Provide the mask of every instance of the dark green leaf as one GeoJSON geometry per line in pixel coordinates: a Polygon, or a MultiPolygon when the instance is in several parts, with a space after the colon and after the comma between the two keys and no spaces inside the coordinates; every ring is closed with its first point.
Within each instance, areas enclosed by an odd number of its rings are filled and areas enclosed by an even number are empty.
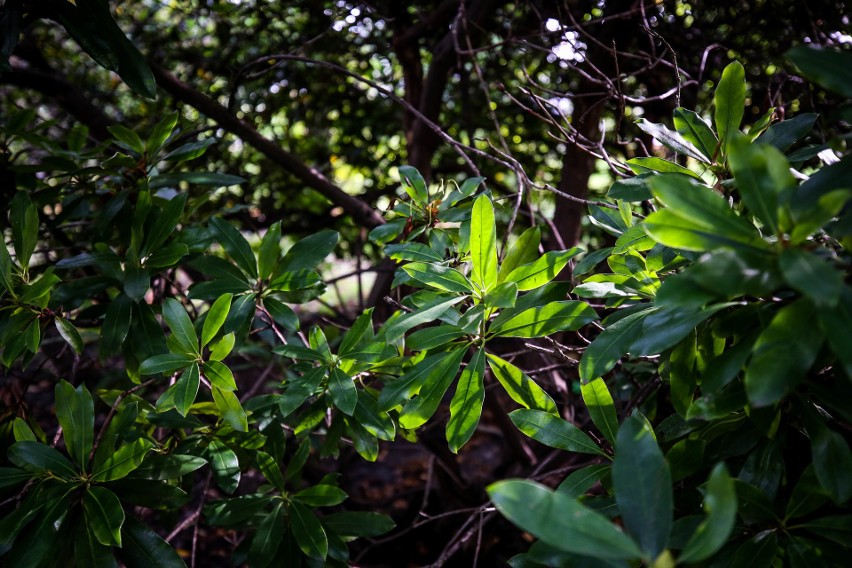
{"type": "Polygon", "coordinates": [[[182,416],[186,416],[190,408],[195,401],[199,387],[200,379],[199,365],[194,361],[182,374],[174,386],[174,404],[176,409],[182,416]]]}
{"type": "Polygon", "coordinates": [[[300,549],[308,556],[325,560],[328,552],[328,541],[324,529],[319,521],[310,509],[296,502],[291,502],[289,508],[291,530],[300,549]]]}
{"type": "Polygon", "coordinates": [[[606,328],[585,350],[580,360],[579,367],[579,373],[582,380],[589,381],[610,371],[635,341],[639,338],[644,320],[648,316],[652,314],[654,310],[642,310],[621,319],[606,328]]]}
{"type": "Polygon", "coordinates": [[[66,448],[72,459],[82,471],[86,469],[94,438],[94,403],[91,395],[83,383],[76,389],[66,381],[62,380],[55,386],[56,415],[62,429],[66,448]]]}
{"type": "Polygon", "coordinates": [[[199,469],[207,464],[207,460],[201,457],[174,453],[172,454],[151,454],[144,461],[133,473],[134,478],[138,477],[153,480],[159,480],[164,481],[181,478],[181,477],[199,469]]]}
{"type": "Polygon", "coordinates": [[[57,316],[54,320],[56,328],[59,333],[69,346],[71,346],[75,353],[81,354],[84,348],[82,337],[76,327],[67,320],[57,316]]]}
{"type": "Polygon", "coordinates": [[[682,136],[700,150],[703,155],[709,160],[713,158],[718,141],[710,126],[697,114],[693,111],[682,108],[676,108],[673,115],[675,128],[682,136]]]}
{"type": "Polygon", "coordinates": [[[283,539],[286,527],[286,517],[283,503],[279,501],[271,512],[267,513],[263,520],[258,527],[252,539],[249,551],[248,560],[251,567],[261,567],[268,566],[275,557],[283,539]]]}
{"type": "Polygon", "coordinates": [[[613,463],[612,474],[616,500],[626,528],[636,539],[648,559],[655,559],[665,549],[671,529],[673,518],[673,494],[670,470],[654,436],[653,431],[644,416],[634,414],[624,422],[618,432],[616,443],[616,455],[613,463]]]}
{"type": "Polygon", "coordinates": [[[182,350],[183,353],[190,354],[199,354],[198,339],[194,328],[190,319],[181,303],[174,298],[167,298],[163,303],[162,311],[163,319],[171,330],[173,339],[182,350]]]}
{"type": "Polygon", "coordinates": [[[109,457],[97,468],[93,471],[92,480],[99,482],[105,482],[120,479],[126,476],[140,465],[147,454],[155,445],[145,438],[140,438],[133,442],[119,447],[113,455],[109,457]]]}
{"type": "Polygon", "coordinates": [[[399,405],[408,401],[421,390],[424,384],[435,384],[448,375],[455,377],[467,347],[455,349],[451,351],[434,354],[427,357],[417,363],[400,377],[391,380],[385,385],[380,394],[377,405],[377,409],[382,412],[386,412],[399,405]]]}
{"type": "Polygon", "coordinates": [[[674,173],[700,180],[700,175],[676,163],[656,157],[641,157],[629,159],[626,163],[635,174],[640,175],[650,173],[674,173]]]}
{"type": "Polygon", "coordinates": [[[236,454],[226,445],[222,442],[216,439],[212,439],[206,449],[205,456],[210,464],[218,486],[227,493],[232,493],[236,490],[241,478],[239,462],[236,454]]]}
{"type": "Polygon", "coordinates": [[[300,270],[312,270],[332,252],[338,241],[340,235],[335,231],[325,229],[315,233],[296,242],[287,252],[280,264],[277,272],[292,272],[300,270]]]}
{"type": "Polygon", "coordinates": [[[239,176],[214,172],[197,171],[199,172],[183,172],[162,174],[151,176],[149,184],[151,189],[154,190],[166,187],[178,187],[181,182],[186,182],[192,185],[201,185],[213,188],[232,186],[244,183],[246,179],[239,176]]]}
{"type": "Polygon", "coordinates": [[[273,224],[268,228],[261,241],[259,253],[257,258],[258,266],[258,274],[260,279],[265,280],[271,276],[281,254],[281,224],[280,221],[273,224]]]}
{"type": "Polygon", "coordinates": [[[117,564],[113,555],[110,547],[102,545],[95,537],[89,529],[86,523],[78,523],[74,531],[74,560],[76,566],[84,566],[87,568],[117,568],[117,564]]]}
{"type": "Polygon", "coordinates": [[[809,324],[813,316],[813,309],[810,303],[805,300],[799,300],[780,309],[758,338],[745,374],[745,384],[749,399],[754,406],[766,406],[777,402],[793,390],[804,377],[816,358],[823,341],[822,335],[809,324]],[[810,329],[809,333],[802,333],[802,329],[810,329]]]}
{"type": "Polygon", "coordinates": [[[727,565],[732,568],[769,568],[772,564],[776,556],[778,547],[778,538],[774,531],[766,530],[756,535],[745,542],[736,550],[733,557],[727,565]]]}
{"type": "Polygon", "coordinates": [[[550,447],[572,452],[602,455],[606,455],[596,443],[586,434],[576,426],[565,420],[547,412],[528,409],[520,409],[510,413],[509,417],[518,429],[526,435],[535,440],[550,447]]]}
{"type": "Polygon", "coordinates": [[[105,488],[98,486],[89,486],[86,491],[83,501],[83,506],[86,518],[86,523],[98,541],[105,546],[116,546],[121,547],[121,528],[125,519],[124,511],[119,500],[114,493],[105,488]]]}
{"type": "Polygon", "coordinates": [[[450,405],[450,417],[446,427],[446,435],[450,451],[456,453],[468,441],[475,431],[481,415],[485,395],[484,388],[484,367],[485,363],[484,350],[480,348],[470,360],[467,366],[461,373],[455,392],[450,405]]]}
{"type": "Polygon", "coordinates": [[[804,76],[821,86],[838,93],[848,98],[852,98],[852,58],[849,53],[840,50],[800,45],[787,51],[785,56],[795,64],[802,72],[804,76]]]}
{"type": "Polygon", "coordinates": [[[227,253],[246,274],[252,278],[257,278],[257,266],[255,257],[249,244],[240,232],[230,223],[218,217],[215,217],[210,220],[210,225],[213,230],[217,240],[227,253]]]}
{"type": "Polygon", "coordinates": [[[22,469],[7,467],[0,467],[0,489],[4,489],[8,487],[12,487],[23,483],[33,477],[33,474],[22,469]]]}
{"type": "Polygon", "coordinates": [[[27,471],[40,474],[50,472],[66,479],[70,479],[80,476],[67,458],[51,447],[35,441],[20,441],[9,447],[7,455],[10,462],[27,471]]]}
{"type": "Polygon", "coordinates": [[[279,467],[274,458],[267,453],[259,450],[255,455],[258,466],[265,479],[276,488],[283,492],[285,489],[285,479],[279,467]]]}
{"type": "Polygon", "coordinates": [[[391,518],[385,515],[373,512],[366,512],[344,511],[345,512],[334,513],[323,518],[323,524],[331,531],[342,537],[372,537],[379,536],[393,530],[395,524],[391,518]]]}
{"type": "Polygon", "coordinates": [[[647,183],[648,177],[655,174],[647,174],[637,175],[639,176],[616,180],[610,187],[607,193],[607,197],[628,202],[639,202],[652,199],[650,188],[647,183]]]}
{"type": "Polygon", "coordinates": [[[139,368],[139,372],[142,376],[164,373],[170,373],[188,367],[196,362],[195,357],[187,354],[180,354],[168,353],[151,357],[142,362],[139,368]]]}
{"type": "Polygon", "coordinates": [[[128,517],[123,527],[123,546],[119,553],[120,558],[128,568],[186,568],[185,564],[176,551],[156,533],[142,523],[132,517],[128,517]]]}
{"type": "Polygon", "coordinates": [[[359,397],[352,378],[346,373],[335,367],[330,373],[328,385],[329,393],[332,401],[337,408],[346,414],[352,416],[359,397]]]}
{"type": "Polygon", "coordinates": [[[772,125],[762,134],[757,138],[756,142],[762,144],[767,144],[772,146],[783,152],[790,148],[791,146],[810,132],[818,116],[816,113],[802,113],[790,119],[781,121],[772,125]]]}
{"type": "Polygon", "coordinates": [[[708,481],[704,502],[705,518],[690,538],[677,561],[691,563],[703,560],[711,556],[725,544],[734,526],[737,512],[737,501],[733,483],[727,472],[724,463],[719,463],[713,470],[708,481]]]}
{"type": "Polygon", "coordinates": [[[447,299],[444,295],[422,306],[416,311],[411,313],[407,313],[392,321],[384,327],[384,332],[385,340],[389,343],[393,343],[400,339],[409,330],[419,325],[430,322],[440,317],[452,306],[462,301],[465,297],[459,296],[447,299]]]}
{"type": "Polygon", "coordinates": [[[633,559],[641,556],[641,552],[633,541],[616,526],[602,515],[582,505],[574,499],[533,482],[522,480],[509,480],[492,484],[488,489],[489,496],[499,512],[519,527],[559,550],[588,555],[604,559],[633,559]]]}
{"type": "Polygon", "coordinates": [[[843,291],[843,273],[837,270],[827,261],[810,252],[798,247],[790,247],[783,250],[779,258],[779,264],[785,280],[794,288],[809,298],[819,308],[834,308],[837,304],[843,291]]]}
{"type": "Polygon", "coordinates": [[[618,429],[618,421],[613,399],[606,384],[602,378],[597,378],[581,386],[581,394],[589,412],[590,417],[597,428],[611,444],[615,444],[616,437],[618,429]]]}
{"type": "Polygon", "coordinates": [[[390,258],[397,261],[424,262],[439,262],[443,261],[443,257],[432,249],[424,244],[414,242],[408,243],[388,245],[384,247],[384,253],[390,258]]]}
{"type": "Polygon", "coordinates": [[[199,157],[205,153],[208,147],[216,143],[216,138],[207,138],[205,139],[186,143],[172,150],[162,158],[163,160],[175,162],[188,161],[199,157]]]}
{"type": "Polygon", "coordinates": [[[37,205],[30,200],[29,194],[23,191],[18,191],[8,204],[9,218],[12,229],[13,242],[18,262],[21,267],[27,267],[37,244],[39,223],[37,205]]]}
{"type": "Polygon", "coordinates": [[[852,452],[843,436],[823,425],[817,432],[811,433],[811,444],[815,474],[820,483],[836,503],[843,504],[852,496],[852,479],[849,475],[849,471],[852,471],[852,452]]]}
{"type": "Polygon", "coordinates": [[[610,473],[611,466],[607,464],[594,464],[575,471],[566,477],[558,487],[556,491],[572,498],[578,498],[582,496],[605,476],[610,473]]]}
{"type": "Polygon", "coordinates": [[[102,357],[107,357],[113,355],[118,351],[128,334],[131,322],[132,309],[133,303],[131,299],[124,294],[120,294],[111,301],[107,310],[101,330],[100,352],[102,357]]]}
{"type": "Polygon", "coordinates": [[[216,335],[221,328],[229,312],[232,298],[232,294],[224,294],[217,299],[211,306],[206,315],[203,326],[202,331],[201,347],[206,346],[216,335]]]}

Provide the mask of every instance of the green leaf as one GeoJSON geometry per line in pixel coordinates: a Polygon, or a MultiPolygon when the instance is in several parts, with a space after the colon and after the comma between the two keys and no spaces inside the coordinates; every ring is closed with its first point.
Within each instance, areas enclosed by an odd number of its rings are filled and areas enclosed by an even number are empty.
{"type": "Polygon", "coordinates": [[[755,216],[762,221],[771,234],[777,235],[779,231],[778,209],[780,196],[790,192],[795,186],[795,180],[789,172],[789,163],[780,151],[770,146],[751,144],[742,136],[736,136],[731,139],[729,161],[738,189],[746,205],[755,216]]]}
{"type": "Polygon", "coordinates": [[[582,496],[592,487],[610,473],[612,467],[608,464],[594,464],[575,471],[568,475],[557,488],[556,491],[572,498],[578,498],[582,496]]]}
{"type": "Polygon", "coordinates": [[[644,132],[652,136],[662,144],[676,153],[691,157],[701,162],[708,163],[710,156],[706,156],[688,140],[679,134],[670,130],[663,125],[652,123],[643,118],[636,123],[639,128],[644,132]]]}
{"type": "Polygon", "coordinates": [[[67,320],[57,316],[54,320],[55,326],[60,335],[77,354],[81,354],[84,348],[84,344],[81,336],[76,327],[67,320]]]}
{"type": "Polygon", "coordinates": [[[133,442],[124,445],[118,448],[114,454],[106,459],[101,466],[95,469],[92,476],[92,481],[103,482],[116,480],[125,477],[139,466],[150,450],[154,448],[154,444],[146,438],[139,438],[133,442]]]}
{"type": "Polygon", "coordinates": [[[105,316],[101,331],[100,353],[102,357],[107,357],[113,355],[118,351],[128,334],[131,322],[133,301],[124,294],[119,294],[110,303],[105,316]]]}
{"type": "Polygon", "coordinates": [[[296,502],[291,502],[289,506],[290,524],[293,535],[299,547],[307,556],[316,558],[325,559],[328,553],[328,541],[322,525],[310,509],[296,502]]]}
{"type": "Polygon", "coordinates": [[[651,176],[656,174],[650,173],[645,173],[638,176],[616,180],[610,187],[607,192],[607,197],[616,200],[621,200],[628,203],[645,201],[652,199],[650,189],[647,183],[647,179],[651,176]]]}
{"type": "Polygon", "coordinates": [[[382,535],[392,530],[396,526],[392,519],[386,515],[374,512],[344,511],[329,515],[323,518],[323,524],[331,531],[342,537],[373,537],[382,535]]]}
{"type": "Polygon", "coordinates": [[[543,411],[554,415],[558,415],[557,407],[551,397],[537,384],[517,367],[493,354],[487,353],[487,359],[492,373],[512,399],[526,408],[543,411]]]}
{"type": "Polygon", "coordinates": [[[158,355],[147,359],[142,362],[139,368],[139,373],[144,376],[165,373],[170,373],[187,367],[196,362],[195,357],[187,354],[181,354],[167,353],[169,354],[158,355]]]}
{"type": "Polygon", "coordinates": [[[633,541],[604,516],[584,506],[574,499],[532,481],[520,480],[507,480],[492,484],[488,489],[488,494],[499,512],[523,530],[530,533],[544,542],[560,550],[605,559],[634,559],[641,556],[641,552],[633,541]]]}
{"type": "Polygon", "coordinates": [[[401,183],[403,184],[403,188],[411,198],[413,202],[424,207],[429,201],[428,189],[424,179],[417,169],[411,166],[406,165],[398,168],[401,183]]]}
{"type": "Polygon", "coordinates": [[[613,463],[612,474],[616,500],[626,528],[637,540],[647,559],[656,559],[666,546],[673,521],[673,498],[671,474],[662,452],[655,439],[653,431],[644,416],[634,414],[624,422],[619,430],[616,442],[616,455],[613,463]]]}
{"type": "Polygon", "coordinates": [[[490,308],[510,308],[514,307],[517,300],[518,292],[518,285],[514,282],[504,282],[494,287],[487,293],[483,299],[484,304],[490,308]]]}
{"type": "Polygon", "coordinates": [[[285,491],[285,479],[279,467],[274,458],[267,453],[259,450],[255,455],[256,461],[261,472],[268,482],[281,491],[285,491]]]}
{"type": "Polygon", "coordinates": [[[242,184],[247,180],[239,176],[215,172],[200,171],[196,172],[184,172],[161,174],[152,176],[149,181],[149,185],[152,190],[159,189],[165,187],[178,187],[182,181],[194,185],[200,185],[207,186],[212,188],[225,187],[242,184]]]}
{"type": "Polygon", "coordinates": [[[121,528],[125,519],[124,511],[118,498],[114,493],[103,487],[97,486],[89,486],[86,491],[83,502],[87,525],[100,543],[106,546],[116,546],[121,547],[121,528]]]}
{"type": "Polygon", "coordinates": [[[110,547],[102,545],[95,537],[89,529],[86,523],[78,523],[74,530],[74,561],[76,566],[84,566],[88,568],[117,568],[117,564],[113,555],[110,547]]]}
{"type": "Polygon", "coordinates": [[[29,194],[23,191],[17,191],[8,205],[9,219],[12,229],[13,243],[19,265],[24,268],[28,267],[30,259],[37,245],[39,222],[37,205],[30,200],[29,194]]]}
{"type": "Polygon", "coordinates": [[[810,303],[805,300],[799,300],[784,307],[777,312],[769,324],[761,333],[756,342],[745,375],[745,385],[749,400],[755,407],[766,406],[776,403],[792,391],[799,382],[803,379],[815,360],[823,341],[822,335],[810,323],[813,317],[813,309],[810,303]],[[808,329],[809,333],[803,333],[802,329],[808,329]]]}
{"type": "Polygon", "coordinates": [[[141,522],[132,517],[127,517],[122,530],[123,540],[123,546],[118,553],[127,568],[186,568],[185,564],[176,551],[158,535],[141,522]]]}
{"type": "Polygon", "coordinates": [[[727,565],[732,568],[769,568],[772,564],[776,556],[778,547],[778,538],[774,531],[766,530],[757,534],[738,547],[732,558],[728,561],[727,565]]]}
{"type": "Polygon", "coordinates": [[[183,144],[172,150],[162,158],[166,161],[179,162],[192,160],[203,155],[206,151],[208,147],[216,143],[216,138],[208,138],[200,140],[194,141],[183,144]]]}
{"type": "Polygon", "coordinates": [[[411,242],[413,243],[392,244],[384,247],[384,253],[390,258],[397,261],[424,262],[441,262],[444,260],[442,256],[429,247],[421,243],[411,242]]]}
{"type": "Polygon", "coordinates": [[[275,323],[291,331],[297,331],[300,327],[298,317],[290,307],[283,303],[271,297],[265,297],[263,300],[263,305],[272,317],[275,323]]]}
{"type": "Polygon", "coordinates": [[[675,128],[685,139],[693,144],[708,160],[712,160],[715,152],[718,141],[710,126],[697,114],[693,111],[682,108],[676,108],[673,115],[675,128]]]}
{"type": "Polygon", "coordinates": [[[32,430],[26,421],[18,417],[16,417],[13,422],[12,430],[15,441],[19,442],[22,441],[38,441],[32,430]]]}
{"type": "Polygon", "coordinates": [[[306,505],[313,507],[324,507],[337,505],[345,501],[348,496],[343,490],[335,486],[321,483],[302,490],[294,494],[293,498],[306,505]]]}
{"type": "Polygon", "coordinates": [[[422,324],[430,322],[440,317],[452,306],[462,301],[465,296],[459,296],[447,299],[443,296],[435,299],[420,307],[417,311],[405,314],[389,323],[384,329],[384,335],[387,343],[393,343],[400,339],[409,330],[422,324]]]}
{"type": "Polygon", "coordinates": [[[278,273],[291,272],[302,270],[312,270],[334,250],[340,235],[335,231],[325,229],[317,232],[296,242],[288,251],[279,264],[278,273]]]}
{"type": "Polygon", "coordinates": [[[837,504],[844,504],[852,495],[852,479],[849,475],[849,471],[852,471],[852,452],[843,436],[827,427],[822,426],[817,432],[811,433],[811,445],[814,469],[819,482],[837,504]]]}
{"type": "Polygon", "coordinates": [[[222,294],[211,306],[206,315],[202,330],[201,348],[207,345],[216,335],[224,323],[230,310],[232,294],[222,294]]]}
{"type": "Polygon", "coordinates": [[[147,137],[145,148],[150,153],[159,149],[165,142],[171,134],[175,127],[179,116],[179,112],[172,112],[166,116],[153,127],[151,134],[147,137]]]}
{"type": "Polygon", "coordinates": [[[510,413],[509,417],[518,429],[529,437],[547,446],[567,451],[580,453],[601,455],[606,456],[605,452],[586,434],[576,426],[558,416],[543,411],[528,409],[520,409],[510,413]]]}
{"type": "MultiPolygon", "coordinates": [[[[405,429],[415,429],[422,425],[434,414],[444,395],[455,378],[464,355],[467,350],[467,345],[444,354],[419,373],[411,372],[398,379],[404,384],[396,392],[407,393],[413,384],[419,383],[418,396],[406,405],[399,416],[399,424],[405,429]]],[[[387,406],[398,396],[389,396],[383,401],[380,395],[379,404],[379,410],[388,410],[394,406],[387,406]]],[[[424,365],[425,361],[418,365],[424,365]]]]}
{"type": "Polygon", "coordinates": [[[248,432],[248,427],[247,416],[236,395],[231,390],[224,390],[214,385],[211,389],[214,401],[218,409],[223,420],[231,426],[235,431],[242,432],[248,432]]]}
{"type": "Polygon", "coordinates": [[[715,112],[714,117],[716,128],[724,153],[728,154],[728,145],[734,133],[738,131],[743,118],[746,93],[745,75],[743,66],[735,60],[725,68],[714,95],[715,112]]]}
{"type": "Polygon", "coordinates": [[[554,279],[568,263],[570,259],[584,251],[575,247],[569,250],[561,251],[551,251],[531,263],[517,267],[504,278],[508,282],[517,282],[519,292],[537,288],[554,279]]]}
{"type": "Polygon", "coordinates": [[[252,539],[248,555],[249,565],[255,567],[268,566],[274,559],[284,538],[286,527],[286,517],[283,502],[278,502],[272,511],[266,514],[257,529],[252,539]]]}
{"type": "Polygon", "coordinates": [[[659,309],[648,315],[643,319],[639,338],[631,343],[628,350],[631,354],[639,356],[658,354],[667,349],[676,345],[702,322],[721,310],[730,307],[732,304],[719,304],[695,310],[685,310],[679,307],[659,309]]]}
{"type": "Polygon", "coordinates": [[[94,403],[91,395],[83,383],[76,389],[66,381],[62,380],[55,386],[56,415],[62,429],[66,448],[72,459],[81,471],[86,469],[94,438],[94,403]]]}
{"type": "Polygon", "coordinates": [[[646,309],[629,315],[608,326],[591,344],[587,346],[579,362],[579,370],[580,378],[584,381],[589,381],[606,373],[613,368],[634,342],[639,338],[644,320],[648,316],[655,312],[646,309]]]}
{"type": "Polygon", "coordinates": [[[4,489],[8,487],[13,487],[27,481],[33,477],[33,474],[22,469],[7,467],[0,467],[0,489],[4,489]]]}
{"type": "Polygon", "coordinates": [[[611,444],[615,444],[618,427],[618,420],[613,399],[608,389],[606,384],[602,378],[597,378],[589,382],[581,385],[581,392],[584,402],[588,409],[590,417],[597,428],[611,444]]]}
{"type": "Polygon", "coordinates": [[[835,542],[848,549],[848,545],[852,536],[852,515],[835,515],[818,518],[803,524],[802,527],[820,537],[835,542]]]}
{"type": "Polygon", "coordinates": [[[211,345],[210,355],[209,357],[210,361],[221,361],[229,355],[233,349],[236,341],[234,331],[225,335],[211,345]]]}
{"type": "Polygon", "coordinates": [[[352,377],[336,367],[330,373],[328,385],[329,393],[332,401],[336,407],[344,413],[350,416],[353,414],[358,400],[358,395],[352,377]]]}
{"type": "Polygon", "coordinates": [[[497,282],[497,263],[496,230],[493,207],[488,195],[482,194],[474,202],[471,214],[471,232],[470,247],[472,267],[471,279],[484,291],[490,288],[497,282]]]}
{"type": "Polygon", "coordinates": [[[246,274],[252,278],[257,278],[257,265],[255,257],[249,244],[240,232],[230,223],[218,217],[215,217],[210,220],[210,225],[217,240],[227,253],[246,274]]]}
{"type": "Polygon", "coordinates": [[[678,563],[695,563],[710,557],[726,543],[734,526],[737,512],[737,500],[733,483],[723,462],[714,467],[707,484],[704,502],[705,518],[691,536],[678,559],[678,563]]]}
{"type": "Polygon", "coordinates": [[[597,314],[587,303],[576,301],[564,301],[562,302],[554,302],[544,306],[530,308],[502,320],[494,320],[489,330],[490,334],[506,337],[524,337],[528,338],[545,336],[558,331],[574,331],[597,319],[597,314]]]}
{"type": "Polygon", "coordinates": [[[786,58],[793,62],[801,71],[804,76],[819,85],[844,96],[852,99],[852,58],[848,53],[841,50],[800,45],[791,49],[785,53],[786,58]]]}
{"type": "Polygon", "coordinates": [[[20,295],[20,302],[25,303],[35,304],[41,307],[46,306],[50,292],[55,285],[61,281],[59,277],[52,273],[52,268],[48,268],[48,270],[44,273],[35,281],[23,287],[23,291],[20,295]]]}
{"type": "Polygon", "coordinates": [[[229,494],[233,493],[237,488],[241,479],[240,467],[237,455],[226,445],[222,442],[216,439],[211,439],[204,455],[210,464],[218,486],[224,491],[229,494]]]}
{"type": "Polygon", "coordinates": [[[805,136],[811,131],[815,122],[819,115],[815,113],[804,113],[787,120],[784,120],[770,126],[756,141],[757,143],[770,145],[783,152],[790,148],[792,145],[805,136]]]}
{"type": "Polygon", "coordinates": [[[818,323],[829,345],[839,360],[848,377],[852,378],[852,334],[847,333],[852,327],[852,288],[844,286],[840,302],[833,308],[829,309],[823,308],[818,311],[818,323]]]}
{"type": "Polygon", "coordinates": [[[750,223],[735,214],[723,197],[707,187],[695,183],[681,176],[657,176],[649,180],[654,196],[667,207],[667,211],[660,211],[649,217],[644,224],[654,238],[651,219],[655,215],[667,212],[676,216],[705,231],[718,234],[717,238],[754,247],[761,248],[765,246],[755,229],[750,223]]]}
{"type": "Polygon", "coordinates": [[[457,453],[462,446],[467,443],[475,431],[481,415],[485,395],[484,388],[484,370],[485,358],[483,349],[479,349],[473,356],[459,378],[454,395],[450,404],[450,417],[446,427],[446,435],[450,451],[457,453]]]}
{"type": "Polygon", "coordinates": [[[199,365],[194,361],[182,374],[174,386],[174,405],[176,409],[182,416],[186,416],[190,408],[194,403],[198,392],[200,381],[199,365]]]}
{"type": "Polygon", "coordinates": [[[538,257],[538,249],[541,238],[541,228],[537,226],[528,229],[523,232],[509,249],[498,271],[497,281],[501,282],[505,280],[506,276],[519,266],[530,263],[538,257]]]}
{"type": "Polygon", "coordinates": [[[156,256],[165,257],[164,251],[171,248],[175,251],[170,254],[175,255],[180,254],[182,246],[183,251],[188,251],[186,245],[181,243],[173,243],[164,249],[160,247],[174,232],[184,210],[188,196],[185,192],[170,199],[163,204],[161,213],[154,218],[152,226],[146,231],[145,242],[140,254],[141,258],[152,254],[145,262],[146,267],[167,261],[165,258],[154,259],[152,264],[152,257],[156,256]]]}
{"type": "Polygon", "coordinates": [[[629,159],[626,163],[635,174],[639,175],[651,173],[674,173],[693,178],[700,181],[701,179],[700,175],[676,163],[656,157],[642,157],[629,159]]]}
{"type": "Polygon", "coordinates": [[[473,289],[469,280],[457,270],[451,267],[438,264],[426,263],[419,262],[406,264],[402,268],[409,276],[417,282],[435,289],[443,291],[463,293],[471,293],[473,289]]]}
{"type": "Polygon", "coordinates": [[[7,453],[7,458],[15,465],[27,471],[40,474],[50,472],[64,478],[69,479],[80,476],[68,459],[52,447],[33,441],[21,441],[10,446],[7,453]]]}
{"type": "Polygon", "coordinates": [[[197,335],[190,319],[181,303],[174,298],[167,298],[163,303],[162,312],[163,318],[170,329],[172,333],[172,338],[183,351],[183,353],[196,355],[200,354],[197,335]]]}
{"type": "Polygon", "coordinates": [[[377,411],[386,412],[399,405],[409,400],[418,393],[424,384],[434,384],[447,375],[456,375],[467,346],[453,350],[431,355],[418,362],[400,377],[390,380],[383,388],[378,398],[377,411]]]}
{"type": "Polygon", "coordinates": [[[208,361],[203,363],[202,371],[203,375],[209,380],[214,387],[222,391],[233,391],[237,389],[233,374],[227,366],[218,361],[208,361]]]}
{"type": "Polygon", "coordinates": [[[258,268],[258,275],[260,279],[265,280],[271,276],[281,254],[281,221],[274,223],[268,228],[261,241],[259,253],[257,258],[258,268]]]}
{"type": "Polygon", "coordinates": [[[798,247],[790,247],[783,250],[779,258],[779,265],[786,281],[794,288],[806,296],[819,308],[834,308],[840,300],[844,284],[844,278],[843,273],[835,269],[830,263],[814,254],[798,247]]]}
{"type": "Polygon", "coordinates": [[[133,473],[133,478],[142,478],[150,480],[158,480],[165,481],[180,478],[207,465],[207,460],[201,457],[174,453],[172,454],[151,454],[144,461],[133,473]]]}
{"type": "Polygon", "coordinates": [[[124,126],[117,124],[106,127],[107,129],[117,142],[126,149],[141,155],[145,153],[145,146],[138,134],[124,126]]]}

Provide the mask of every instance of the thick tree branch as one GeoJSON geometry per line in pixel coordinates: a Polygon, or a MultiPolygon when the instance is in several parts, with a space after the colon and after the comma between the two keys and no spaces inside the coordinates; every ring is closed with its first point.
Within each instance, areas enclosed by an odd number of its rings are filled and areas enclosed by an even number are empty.
{"type": "Polygon", "coordinates": [[[330,181],[318,170],[306,164],[301,160],[258,132],[252,125],[236,117],[224,107],[206,95],[192,88],[158,65],[152,63],[151,67],[159,86],[176,99],[191,106],[217,123],[223,128],[252,146],[268,158],[300,179],[308,186],[324,196],[333,203],[343,208],[359,225],[370,228],[383,224],[384,220],[375,209],[360,199],[346,193],[330,181]]]}

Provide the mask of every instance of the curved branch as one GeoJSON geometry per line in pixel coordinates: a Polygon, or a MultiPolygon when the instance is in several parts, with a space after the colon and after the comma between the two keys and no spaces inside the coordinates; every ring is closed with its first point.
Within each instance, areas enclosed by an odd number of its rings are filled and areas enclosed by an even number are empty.
{"type": "Polygon", "coordinates": [[[238,118],[221,105],[206,95],[192,88],[158,65],[152,63],[151,68],[159,86],[176,99],[191,106],[214,121],[227,131],[239,137],[259,151],[265,156],[300,179],[308,186],[345,210],[360,225],[370,228],[383,224],[384,220],[375,209],[360,199],[346,193],[327,178],[318,170],[306,164],[298,158],[258,132],[254,126],[238,118]]]}

